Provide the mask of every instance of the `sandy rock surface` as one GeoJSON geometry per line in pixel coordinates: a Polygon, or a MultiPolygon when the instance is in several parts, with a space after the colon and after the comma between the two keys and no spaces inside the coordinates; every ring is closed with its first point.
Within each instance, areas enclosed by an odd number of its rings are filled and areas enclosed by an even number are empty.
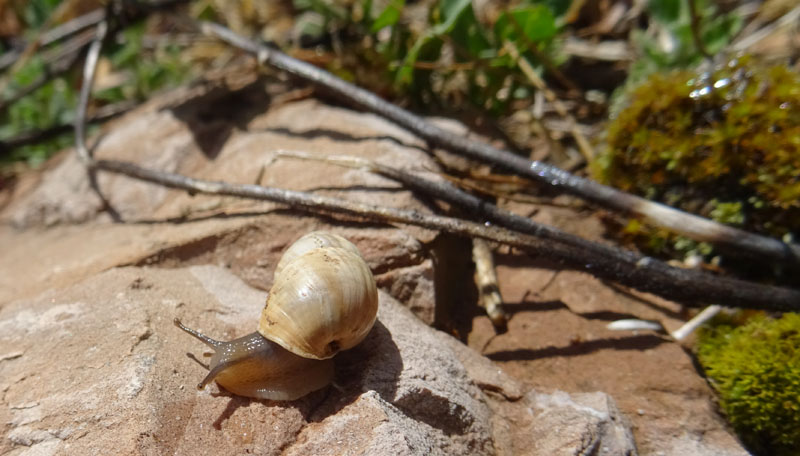
{"type": "MultiPolygon", "coordinates": [[[[93,189],[76,155],[70,151],[55,158],[42,172],[28,177],[14,189],[8,204],[0,209],[0,269],[23,267],[25,274],[0,276],[0,302],[40,292],[42,282],[61,286],[116,265],[141,264],[168,266],[208,263],[230,266],[252,286],[262,287],[271,280],[272,267],[283,248],[303,233],[329,224],[269,202],[245,201],[228,197],[192,195],[101,171],[96,178],[99,192],[93,189]],[[41,242],[40,248],[31,251],[28,242],[41,242]]],[[[327,105],[310,99],[287,104],[272,100],[288,88],[249,78],[227,82],[227,88],[203,85],[176,91],[150,101],[134,113],[109,124],[96,141],[96,157],[132,161],[146,167],[184,173],[199,178],[237,183],[260,183],[376,204],[425,211],[429,210],[399,184],[368,172],[279,157],[281,150],[359,156],[402,167],[438,180],[435,164],[421,148],[419,140],[381,118],[327,105]]],[[[434,233],[420,229],[397,230],[356,222],[341,232],[356,243],[377,276],[377,281],[427,322],[433,323],[432,292],[432,265],[423,254],[423,244],[432,240],[434,233]]]]}
{"type": "MultiPolygon", "coordinates": [[[[643,317],[673,330],[687,318],[680,305],[607,285],[585,274],[559,270],[544,258],[523,259],[499,248],[498,277],[511,317],[508,333],[498,335],[470,298],[469,244],[410,227],[389,227],[352,220],[310,216],[269,203],[189,194],[104,173],[97,175],[98,194],[72,154],[61,154],[40,171],[24,177],[0,199],[0,330],[1,453],[22,454],[356,454],[637,454],[672,455],[745,455],[714,407],[713,395],[684,350],[660,332],[619,333],[604,328],[611,320],[643,317]],[[337,357],[336,386],[291,403],[271,403],[233,397],[212,386],[200,393],[194,389],[204,370],[184,354],[202,355],[203,347],[171,325],[174,315],[217,338],[237,337],[253,329],[281,252],[302,234],[316,229],[331,230],[352,240],[365,256],[382,291],[380,321],[365,344],[337,357]],[[469,345],[422,323],[436,323],[469,345]]],[[[198,86],[163,96],[108,125],[98,141],[97,156],[214,180],[272,185],[424,212],[432,209],[394,182],[364,172],[278,157],[279,150],[362,156],[437,178],[436,166],[415,137],[379,118],[309,99],[289,100],[287,86],[244,78],[224,86],[198,86]]],[[[602,240],[603,227],[595,215],[566,201],[563,207],[505,203],[511,210],[591,239],[602,240]]]]}
{"type": "MultiPolygon", "coordinates": [[[[532,407],[549,418],[528,420],[529,431],[545,435],[555,422],[574,421],[569,440],[558,439],[558,451],[533,452],[529,454],[571,454],[589,439],[613,449],[622,444],[629,455],[635,453],[629,427],[611,434],[597,417],[603,412],[584,406],[554,412],[541,404],[552,402],[549,395],[533,393],[516,402],[486,395],[483,390],[518,392],[519,386],[480,355],[462,346],[455,353],[450,347],[459,343],[428,327],[385,293],[381,293],[378,323],[363,344],[336,357],[335,385],[288,404],[234,397],[213,385],[200,392],[193,387],[205,373],[186,353],[199,357],[206,348],[171,325],[175,315],[213,337],[229,339],[253,330],[266,294],[249,287],[223,267],[198,266],[170,270],[132,267],[111,270],[64,289],[52,289],[35,298],[12,302],[0,309],[0,350],[3,375],[2,441],[0,451],[13,454],[410,454],[518,454],[526,452],[503,431],[520,407],[532,407]]],[[[566,393],[561,393],[561,401],[572,401],[566,393]]]]}

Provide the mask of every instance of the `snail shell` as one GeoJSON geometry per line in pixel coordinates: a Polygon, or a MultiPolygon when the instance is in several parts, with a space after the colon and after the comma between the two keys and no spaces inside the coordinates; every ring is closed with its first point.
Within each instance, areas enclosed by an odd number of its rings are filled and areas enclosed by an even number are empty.
{"type": "Polygon", "coordinates": [[[352,348],[364,339],[376,320],[378,301],[376,284],[369,268],[354,245],[341,236],[324,232],[312,232],[295,242],[284,254],[276,268],[273,286],[261,315],[257,332],[229,342],[217,341],[184,326],[176,319],[176,325],[216,350],[209,365],[209,374],[197,387],[201,388],[214,379],[227,390],[243,396],[279,400],[293,400],[328,384],[333,376],[332,357],[341,350],[352,348]]]}

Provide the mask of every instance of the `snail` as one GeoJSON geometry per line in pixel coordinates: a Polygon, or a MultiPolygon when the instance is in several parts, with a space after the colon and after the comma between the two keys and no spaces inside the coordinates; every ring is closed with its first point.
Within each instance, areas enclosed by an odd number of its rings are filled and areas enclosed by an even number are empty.
{"type": "Polygon", "coordinates": [[[262,312],[256,332],[227,342],[215,340],[183,325],[176,317],[174,322],[179,328],[206,344],[214,350],[206,377],[198,384],[198,389],[202,389],[213,380],[230,392],[242,396],[274,400],[294,400],[329,384],[333,377],[333,356],[360,343],[371,330],[377,316],[378,298],[376,284],[371,271],[355,246],[340,235],[323,232],[312,232],[302,237],[287,249],[276,267],[273,284],[262,312]]]}

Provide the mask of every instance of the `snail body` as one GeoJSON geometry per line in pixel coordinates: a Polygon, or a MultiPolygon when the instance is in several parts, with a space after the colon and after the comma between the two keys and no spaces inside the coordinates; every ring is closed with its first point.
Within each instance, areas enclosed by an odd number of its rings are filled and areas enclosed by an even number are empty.
{"type": "Polygon", "coordinates": [[[257,331],[246,336],[226,342],[212,339],[175,321],[177,326],[214,349],[208,374],[198,386],[199,390],[213,380],[232,393],[249,397],[276,400],[293,400],[327,385],[333,379],[333,356],[360,343],[370,331],[376,318],[378,302],[376,284],[369,268],[354,245],[341,236],[324,232],[312,232],[301,238],[288,248],[276,268],[273,285],[260,318],[257,331]]]}

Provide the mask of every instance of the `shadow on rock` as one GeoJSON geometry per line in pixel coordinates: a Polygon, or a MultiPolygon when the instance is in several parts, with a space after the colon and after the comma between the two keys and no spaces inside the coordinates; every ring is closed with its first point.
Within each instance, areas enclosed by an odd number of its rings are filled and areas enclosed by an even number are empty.
{"type": "Polygon", "coordinates": [[[197,146],[207,158],[212,159],[216,158],[235,129],[246,130],[249,123],[252,119],[266,110],[270,102],[270,97],[264,90],[262,80],[258,80],[237,90],[230,90],[225,87],[215,87],[203,95],[191,98],[183,103],[167,107],[173,114],[177,118],[184,122],[191,131],[197,146]]]}
{"type": "Polygon", "coordinates": [[[568,310],[568,307],[563,302],[556,300],[552,300],[550,301],[541,301],[537,302],[533,301],[511,302],[503,302],[504,310],[511,315],[523,312],[539,312],[561,310],[568,310]]]}
{"type": "Polygon", "coordinates": [[[332,415],[354,401],[363,393],[369,391],[375,391],[387,402],[393,402],[396,394],[398,381],[404,366],[400,352],[392,337],[391,333],[379,319],[365,340],[357,346],[336,356],[336,375],[334,379],[334,384],[329,390],[329,396],[319,408],[308,417],[309,421],[319,422],[332,415]]]}
{"type": "Polygon", "coordinates": [[[386,135],[355,136],[344,132],[331,129],[315,128],[303,131],[297,131],[282,127],[257,130],[254,131],[275,133],[293,137],[298,137],[308,139],[324,138],[336,141],[347,142],[389,141],[403,147],[413,148],[428,153],[430,152],[426,149],[418,146],[405,143],[395,137],[386,135]]]}
{"type": "Polygon", "coordinates": [[[621,338],[601,339],[577,343],[561,347],[547,347],[539,349],[523,349],[499,351],[485,355],[495,361],[517,361],[521,360],[528,361],[551,357],[565,357],[586,355],[596,351],[608,349],[615,350],[646,350],[654,348],[668,341],[657,335],[648,334],[621,338]]]}

